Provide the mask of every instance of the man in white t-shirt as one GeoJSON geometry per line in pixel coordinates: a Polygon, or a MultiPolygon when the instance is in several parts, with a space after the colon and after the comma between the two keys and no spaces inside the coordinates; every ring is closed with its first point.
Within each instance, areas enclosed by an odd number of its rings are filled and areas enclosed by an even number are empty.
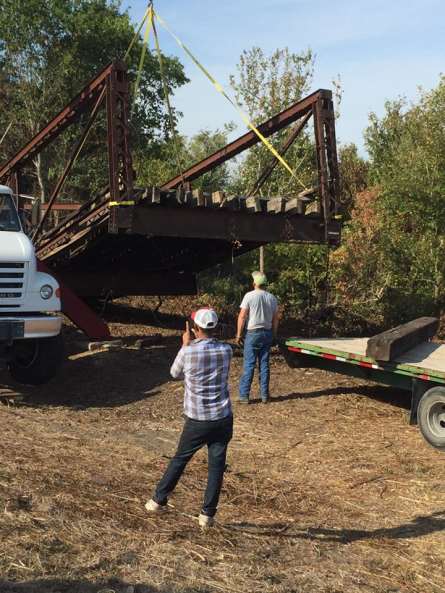
{"type": "Polygon", "coordinates": [[[269,399],[270,359],[270,349],[277,334],[279,322],[279,312],[278,301],[276,297],[263,288],[267,283],[266,276],[260,272],[253,272],[254,290],[246,293],[240,306],[240,312],[238,318],[236,339],[238,344],[242,344],[244,328],[247,329],[244,341],[244,357],[243,374],[240,380],[239,391],[239,403],[249,403],[250,390],[257,361],[259,366],[261,398],[263,403],[267,403],[269,399]]]}

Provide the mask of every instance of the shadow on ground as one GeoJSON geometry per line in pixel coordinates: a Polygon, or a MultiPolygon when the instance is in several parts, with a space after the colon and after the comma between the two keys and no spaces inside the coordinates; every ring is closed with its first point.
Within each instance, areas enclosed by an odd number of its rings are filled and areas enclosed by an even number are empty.
{"type": "Polygon", "coordinates": [[[14,382],[6,371],[0,371],[0,385],[11,393],[11,397],[18,395],[23,397],[23,405],[32,406],[51,405],[58,406],[62,405],[78,409],[84,409],[94,407],[112,407],[126,405],[153,396],[162,385],[171,380],[169,370],[178,349],[178,338],[164,339],[162,345],[140,350],[122,349],[117,350],[79,353],[66,361],[57,376],[47,384],[35,387],[20,385],[14,382]]]}
{"type": "MultiPolygon", "coordinates": [[[[124,304],[112,303],[107,306],[104,317],[107,322],[116,323],[123,323],[127,325],[147,325],[154,328],[183,331],[185,327],[185,323],[192,311],[187,310],[182,314],[166,313],[149,309],[140,309],[124,304]]],[[[230,339],[235,337],[236,331],[236,322],[229,316],[222,314],[219,315],[219,322],[216,336],[222,339],[230,339]]]]}
{"type": "MultiPolygon", "coordinates": [[[[167,585],[161,588],[155,587],[150,585],[142,584],[131,585],[120,580],[110,580],[106,582],[90,582],[86,580],[78,580],[56,579],[42,579],[24,582],[13,582],[0,580],[0,589],[1,593],[98,593],[102,591],[109,593],[172,593],[180,590],[174,585],[171,586],[167,585]]],[[[181,593],[196,593],[197,589],[191,589],[187,587],[180,587],[181,593]]],[[[200,593],[206,593],[205,589],[200,589],[200,593]]],[[[210,593],[210,589],[207,590],[210,593]]]]}
{"type": "Polygon", "coordinates": [[[154,309],[138,308],[119,303],[111,303],[106,306],[104,317],[107,322],[122,323],[129,325],[137,324],[138,325],[147,325],[158,328],[180,330],[184,328],[186,315],[166,313],[161,312],[154,309]]]}
{"type": "Polygon", "coordinates": [[[303,530],[290,531],[296,528],[294,524],[285,524],[275,523],[267,525],[263,524],[248,523],[224,524],[225,529],[267,537],[279,537],[291,539],[320,540],[341,543],[349,543],[360,540],[379,539],[389,539],[393,540],[418,538],[433,533],[445,530],[445,511],[439,511],[426,516],[418,516],[408,523],[389,528],[380,528],[368,530],[364,529],[339,529],[319,527],[315,528],[309,527],[303,530]]]}
{"type": "Polygon", "coordinates": [[[309,399],[328,396],[356,395],[369,398],[378,401],[389,404],[396,407],[409,410],[411,402],[411,396],[408,391],[397,389],[393,387],[388,387],[376,385],[363,385],[361,386],[341,386],[307,392],[295,392],[271,398],[270,403],[277,403],[297,399],[309,399]]]}

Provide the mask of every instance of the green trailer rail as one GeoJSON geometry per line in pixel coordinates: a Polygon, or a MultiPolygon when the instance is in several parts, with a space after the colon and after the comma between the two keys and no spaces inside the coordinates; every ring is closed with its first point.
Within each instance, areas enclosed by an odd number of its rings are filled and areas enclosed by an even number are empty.
{"type": "Polygon", "coordinates": [[[445,451],[445,345],[427,341],[420,344],[389,362],[378,361],[366,355],[366,350],[368,338],[312,339],[302,339],[292,338],[285,341],[283,352],[290,367],[298,368],[316,368],[364,379],[409,391],[411,396],[410,415],[410,424],[418,424],[423,436],[429,444],[438,449],[445,451]]]}

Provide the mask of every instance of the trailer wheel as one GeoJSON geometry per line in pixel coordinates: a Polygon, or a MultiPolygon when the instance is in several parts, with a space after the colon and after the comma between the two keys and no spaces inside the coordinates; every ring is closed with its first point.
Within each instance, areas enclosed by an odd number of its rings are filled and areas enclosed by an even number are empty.
{"type": "Polygon", "coordinates": [[[14,343],[12,357],[8,365],[10,373],[14,380],[19,383],[31,385],[40,385],[45,383],[55,376],[64,358],[64,345],[62,336],[60,335],[48,338],[19,340],[14,343]]]}
{"type": "Polygon", "coordinates": [[[433,387],[424,393],[419,403],[418,412],[418,421],[419,427],[423,436],[428,443],[437,449],[445,451],[445,387],[433,387]]]}
{"type": "Polygon", "coordinates": [[[287,365],[291,368],[300,369],[307,368],[311,368],[311,357],[300,354],[289,350],[285,345],[279,344],[279,348],[280,352],[284,358],[287,365]]]}

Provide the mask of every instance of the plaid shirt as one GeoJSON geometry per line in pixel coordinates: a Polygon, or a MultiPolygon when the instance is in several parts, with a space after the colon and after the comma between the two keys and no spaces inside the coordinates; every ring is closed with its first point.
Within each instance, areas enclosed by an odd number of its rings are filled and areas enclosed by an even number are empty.
{"type": "Polygon", "coordinates": [[[185,385],[184,412],[187,417],[196,420],[217,420],[232,415],[228,384],[228,378],[232,356],[232,350],[230,346],[215,339],[200,339],[192,341],[189,346],[183,346],[177,355],[170,371],[171,375],[177,379],[184,378],[185,385]]]}

